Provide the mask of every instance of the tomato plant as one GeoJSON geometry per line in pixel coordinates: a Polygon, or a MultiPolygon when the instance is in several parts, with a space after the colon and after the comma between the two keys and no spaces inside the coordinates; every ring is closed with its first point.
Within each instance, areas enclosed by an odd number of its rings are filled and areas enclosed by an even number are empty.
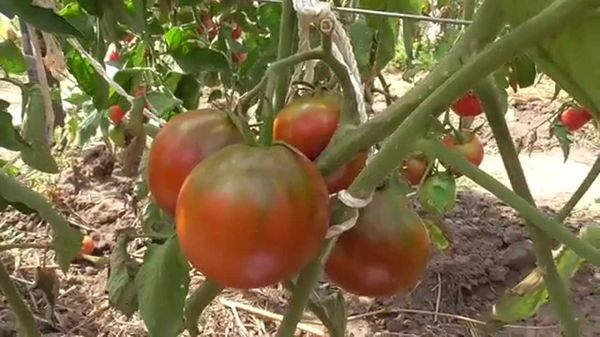
{"type": "Polygon", "coordinates": [[[423,223],[417,214],[410,207],[406,198],[392,187],[386,187],[380,190],[376,191],[370,204],[360,211],[359,217],[354,227],[340,236],[326,264],[326,274],[336,284],[347,291],[362,296],[391,296],[398,293],[405,293],[418,282],[423,275],[430,257],[430,244],[429,237],[423,223]]]}
{"type": "Polygon", "coordinates": [[[203,109],[183,113],[174,117],[158,132],[150,149],[148,160],[148,185],[151,193],[158,205],[171,215],[175,214],[177,198],[180,189],[185,179],[195,166],[215,152],[230,144],[241,142],[241,135],[229,119],[225,112],[212,109],[203,109]]]}
{"type": "Polygon", "coordinates": [[[571,132],[576,131],[580,129],[588,122],[589,122],[592,117],[590,113],[586,109],[579,107],[571,107],[566,110],[561,114],[560,119],[561,123],[571,132]]]}
{"type": "Polygon", "coordinates": [[[255,147],[241,144],[228,146],[205,160],[193,170],[182,187],[177,204],[176,218],[177,234],[183,251],[192,264],[200,271],[223,286],[246,289],[266,286],[292,277],[311,259],[316,256],[324,239],[329,219],[328,193],[324,181],[312,163],[303,156],[285,145],[275,145],[268,147],[255,147]]]}

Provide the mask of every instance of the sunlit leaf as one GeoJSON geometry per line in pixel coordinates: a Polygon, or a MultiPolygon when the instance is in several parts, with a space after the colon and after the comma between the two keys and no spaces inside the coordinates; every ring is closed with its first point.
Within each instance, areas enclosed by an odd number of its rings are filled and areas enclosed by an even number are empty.
{"type": "Polygon", "coordinates": [[[13,41],[9,40],[4,41],[0,42],[0,67],[6,72],[10,74],[20,74],[24,73],[27,69],[27,64],[23,55],[20,49],[15,45],[13,41]]]}

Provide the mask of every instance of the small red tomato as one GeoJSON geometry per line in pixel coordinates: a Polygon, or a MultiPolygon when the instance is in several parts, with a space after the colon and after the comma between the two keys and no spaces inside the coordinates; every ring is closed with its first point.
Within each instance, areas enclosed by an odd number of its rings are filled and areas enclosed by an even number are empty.
{"type": "Polygon", "coordinates": [[[135,36],[133,35],[127,35],[124,39],[124,40],[126,43],[130,43],[134,40],[135,36]]]}
{"type": "Polygon", "coordinates": [[[126,113],[119,105],[114,105],[110,107],[109,107],[108,111],[109,113],[109,117],[114,124],[120,124],[122,121],[126,113]]]}
{"type": "Polygon", "coordinates": [[[467,93],[467,94],[460,98],[455,102],[451,106],[452,110],[459,116],[464,117],[473,117],[481,114],[483,111],[481,104],[477,96],[471,93],[467,93]]]}
{"type": "Polygon", "coordinates": [[[365,152],[360,152],[349,162],[338,169],[332,174],[328,175],[325,179],[328,189],[329,193],[333,194],[338,192],[349,187],[365,166],[366,164],[366,160],[368,156],[368,151],[363,151],[365,152]]]}
{"type": "Polygon", "coordinates": [[[579,107],[572,107],[562,112],[560,119],[562,124],[571,132],[576,131],[580,129],[591,119],[591,115],[586,109],[579,107]]]}
{"type": "Polygon", "coordinates": [[[449,148],[453,148],[460,152],[465,158],[475,166],[479,166],[483,160],[484,154],[484,148],[476,134],[468,131],[464,131],[460,133],[464,141],[460,144],[457,139],[453,135],[449,134],[444,135],[442,142],[445,146],[449,148]]]}
{"type": "Polygon", "coordinates": [[[402,169],[402,173],[406,179],[410,182],[411,185],[418,185],[420,182],[427,169],[428,164],[426,159],[423,154],[413,154],[408,157],[404,162],[402,169]]]}
{"type": "Polygon", "coordinates": [[[233,60],[235,64],[240,65],[247,60],[247,53],[245,52],[240,52],[238,53],[234,53],[233,56],[233,60]]]}
{"type": "Polygon", "coordinates": [[[91,237],[85,235],[82,241],[81,254],[88,255],[92,254],[95,248],[95,244],[91,237]]]}
{"type": "Polygon", "coordinates": [[[299,150],[311,160],[315,160],[326,147],[329,143],[338,125],[341,108],[341,102],[340,97],[336,94],[326,93],[311,96],[307,96],[294,100],[284,107],[277,115],[274,122],[273,135],[274,139],[283,141],[291,145],[299,150]]]}
{"type": "Polygon", "coordinates": [[[234,24],[234,27],[231,33],[231,37],[233,40],[237,40],[240,38],[241,38],[242,33],[242,29],[240,25],[234,24]]]}
{"type": "Polygon", "coordinates": [[[115,62],[115,63],[120,61],[121,57],[121,56],[118,52],[114,51],[110,53],[109,57],[109,61],[111,62],[115,62]]]}

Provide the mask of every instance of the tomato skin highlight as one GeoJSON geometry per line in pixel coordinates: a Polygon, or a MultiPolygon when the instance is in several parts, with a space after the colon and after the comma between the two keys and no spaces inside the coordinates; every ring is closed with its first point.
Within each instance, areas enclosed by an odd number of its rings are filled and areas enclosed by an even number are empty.
{"type": "Polygon", "coordinates": [[[276,143],[271,146],[250,146],[243,144],[230,145],[208,158],[196,167],[185,181],[178,199],[176,215],[176,231],[184,254],[196,269],[222,286],[239,289],[257,288],[276,283],[294,276],[312,259],[316,257],[324,240],[329,221],[329,197],[325,183],[314,165],[305,157],[286,145],[276,143]]]}
{"type": "Polygon", "coordinates": [[[324,95],[302,97],[291,102],[278,113],[275,119],[274,124],[273,135],[274,139],[283,141],[298,149],[311,160],[315,160],[326,147],[329,143],[339,123],[341,108],[340,100],[339,96],[332,94],[322,94],[324,95]]]}
{"type": "Polygon", "coordinates": [[[571,107],[563,112],[560,118],[561,122],[568,130],[572,132],[577,131],[583,127],[591,119],[591,115],[586,109],[578,107],[571,107]]]}
{"type": "Polygon", "coordinates": [[[370,204],[361,210],[356,225],[340,236],[326,264],[326,274],[337,285],[346,291],[361,296],[377,297],[382,296],[390,296],[400,293],[406,293],[421,279],[426,269],[430,256],[430,243],[428,234],[423,223],[416,213],[410,207],[404,196],[391,190],[376,191],[370,204]]]}
{"type": "Polygon", "coordinates": [[[475,166],[479,166],[483,160],[484,154],[484,148],[476,134],[466,131],[462,131],[461,134],[465,141],[466,142],[461,145],[453,135],[449,134],[445,134],[442,139],[442,143],[448,148],[452,149],[453,148],[460,152],[465,158],[475,166]]]}
{"type": "Polygon", "coordinates": [[[332,194],[348,188],[360,173],[365,166],[368,155],[368,151],[364,151],[358,153],[351,161],[345,164],[339,168],[333,173],[324,178],[325,180],[330,194],[332,194]]]}
{"type": "Polygon", "coordinates": [[[172,216],[175,214],[177,198],[182,184],[192,169],[202,161],[217,151],[228,145],[242,142],[242,136],[224,112],[212,109],[201,109],[185,112],[174,117],[158,132],[150,149],[147,168],[149,189],[158,206],[172,216]]]}
{"type": "Polygon", "coordinates": [[[472,117],[480,115],[483,111],[481,104],[477,96],[471,93],[467,93],[452,104],[451,108],[458,116],[465,117],[472,117]]]}
{"type": "Polygon", "coordinates": [[[119,105],[114,105],[110,107],[109,107],[108,111],[110,120],[115,124],[120,124],[126,114],[126,110],[125,112],[119,105]]]}

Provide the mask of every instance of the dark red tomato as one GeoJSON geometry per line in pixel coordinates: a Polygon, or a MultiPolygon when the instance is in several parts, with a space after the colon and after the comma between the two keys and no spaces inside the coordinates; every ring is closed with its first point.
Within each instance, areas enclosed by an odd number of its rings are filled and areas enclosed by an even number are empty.
{"type": "Polygon", "coordinates": [[[404,162],[402,169],[402,173],[411,185],[418,185],[426,172],[428,164],[425,156],[422,153],[410,155],[404,162]]]}
{"type": "Polygon", "coordinates": [[[329,201],[326,185],[316,168],[307,158],[284,144],[276,144],[268,147],[234,144],[221,150],[198,165],[185,181],[178,199],[176,217],[176,230],[184,254],[194,267],[209,278],[226,287],[245,289],[267,286],[293,277],[312,259],[318,254],[328,228],[329,216],[329,201]]]}
{"type": "Polygon", "coordinates": [[[560,119],[562,124],[571,132],[576,131],[580,129],[591,119],[591,115],[586,109],[578,107],[572,107],[562,112],[560,119]]]}
{"type": "Polygon", "coordinates": [[[109,117],[114,124],[120,124],[126,114],[126,110],[125,112],[119,105],[114,105],[108,108],[109,117]]]}
{"type": "Polygon", "coordinates": [[[340,236],[326,264],[326,273],[332,281],[346,291],[361,296],[390,296],[409,291],[419,280],[423,275],[430,257],[430,241],[423,223],[416,213],[410,207],[407,200],[402,194],[390,189],[376,191],[370,204],[360,211],[359,217],[355,226],[340,236]]]}
{"type": "Polygon", "coordinates": [[[277,115],[274,122],[274,128],[273,132],[274,139],[283,141],[291,145],[299,150],[312,160],[316,159],[329,143],[338,125],[340,116],[341,104],[339,96],[332,94],[323,94],[319,95],[302,97],[293,101],[283,108],[277,115]]]}
{"type": "Polygon", "coordinates": [[[475,166],[479,166],[483,160],[484,154],[484,148],[476,134],[468,131],[461,132],[463,140],[462,144],[457,140],[455,136],[448,134],[444,135],[442,141],[445,146],[449,148],[453,148],[457,150],[469,161],[475,166]]]}
{"type": "Polygon", "coordinates": [[[233,40],[237,40],[241,38],[242,33],[242,29],[240,25],[234,24],[234,26],[231,33],[231,37],[233,40]]]}
{"type": "Polygon", "coordinates": [[[329,175],[325,178],[328,189],[331,194],[336,193],[340,191],[349,187],[365,166],[368,155],[368,151],[364,151],[357,154],[353,160],[339,168],[334,173],[329,175]]]}
{"type": "Polygon", "coordinates": [[[118,52],[114,51],[109,54],[109,61],[115,63],[120,61],[121,57],[121,56],[118,52]]]}
{"type": "Polygon", "coordinates": [[[458,116],[465,117],[473,117],[481,114],[483,111],[481,104],[477,96],[471,93],[467,93],[462,97],[452,104],[451,108],[458,116]]]}
{"type": "Polygon", "coordinates": [[[177,198],[181,187],[185,179],[195,166],[215,152],[230,144],[242,142],[242,137],[225,112],[211,109],[202,109],[182,113],[173,118],[158,132],[150,149],[147,168],[149,189],[157,204],[164,210],[171,215],[175,214],[177,198]]]}

